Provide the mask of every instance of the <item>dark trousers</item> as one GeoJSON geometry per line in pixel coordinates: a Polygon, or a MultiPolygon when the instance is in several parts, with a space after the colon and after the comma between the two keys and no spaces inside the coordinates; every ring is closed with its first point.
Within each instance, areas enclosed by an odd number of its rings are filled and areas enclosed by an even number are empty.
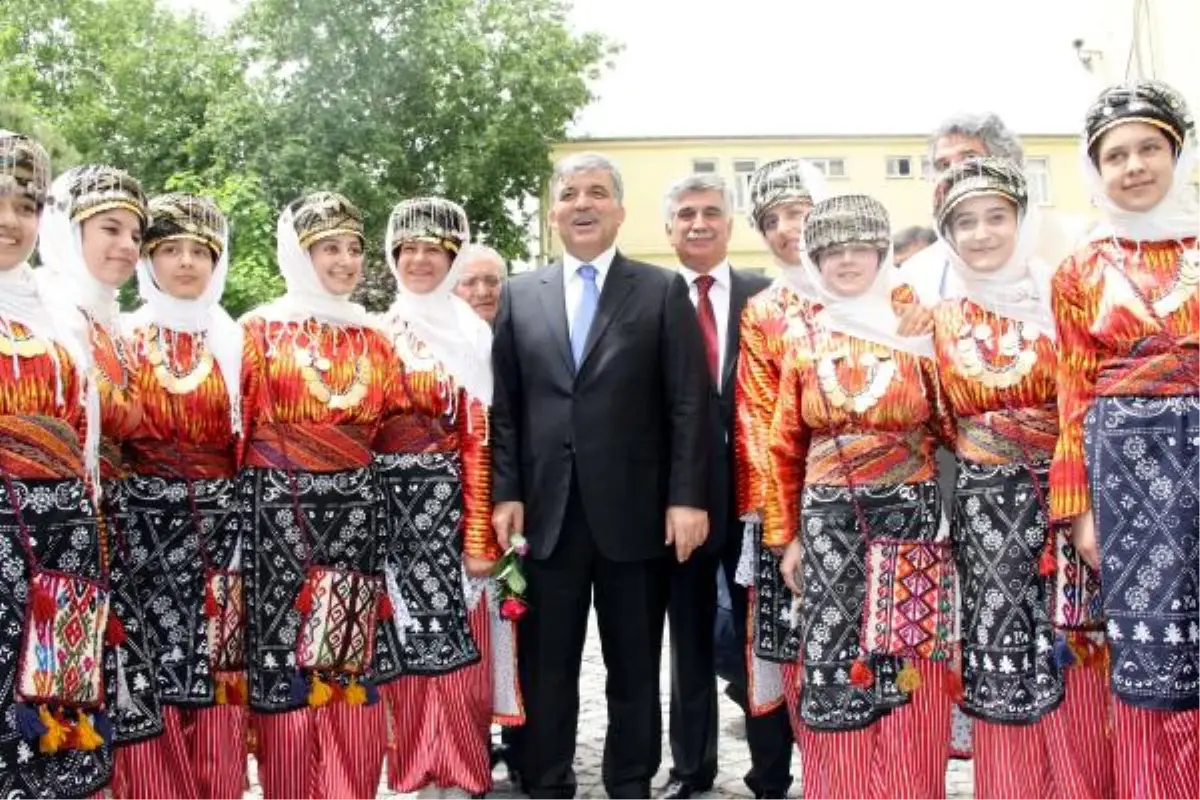
{"type": "Polygon", "coordinates": [[[792,783],[790,771],[793,738],[785,707],[759,718],[748,714],[745,656],[747,631],[748,591],[734,581],[742,537],[731,530],[723,554],[699,552],[682,564],[672,563],[668,611],[671,647],[670,743],[672,759],[671,777],[686,781],[702,791],[712,785],[717,772],[718,717],[714,641],[717,595],[718,565],[730,597],[735,633],[740,652],[738,679],[730,683],[728,695],[746,712],[746,731],[752,767],[743,779],[753,792],[783,797],[792,783]]]}
{"type": "Polygon", "coordinates": [[[649,561],[615,562],[603,556],[596,546],[574,486],[569,498],[561,536],[549,559],[525,561],[530,611],[521,622],[519,651],[528,722],[521,736],[520,765],[533,797],[573,797],[577,785],[573,767],[578,722],[580,668],[593,596],[607,676],[606,693],[609,720],[602,765],[603,782],[610,797],[649,797],[650,782],[660,763],[662,725],[659,701],[659,676],[666,597],[665,557],[649,561]]]}

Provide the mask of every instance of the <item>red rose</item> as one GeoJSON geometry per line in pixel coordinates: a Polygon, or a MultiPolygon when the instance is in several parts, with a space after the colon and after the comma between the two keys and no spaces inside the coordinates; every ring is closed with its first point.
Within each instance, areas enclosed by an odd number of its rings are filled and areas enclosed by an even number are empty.
{"type": "Polygon", "coordinates": [[[518,621],[524,616],[528,609],[527,604],[519,598],[515,597],[508,597],[503,600],[500,607],[500,615],[502,619],[513,621],[518,621]]]}

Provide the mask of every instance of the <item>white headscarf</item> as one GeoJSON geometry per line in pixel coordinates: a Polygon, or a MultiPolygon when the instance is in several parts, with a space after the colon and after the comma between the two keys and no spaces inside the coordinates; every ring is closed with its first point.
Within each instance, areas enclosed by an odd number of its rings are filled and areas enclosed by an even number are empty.
{"type": "Polygon", "coordinates": [[[877,273],[872,283],[863,294],[851,297],[844,296],[829,288],[822,279],[820,270],[805,250],[802,256],[802,262],[816,293],[815,301],[824,306],[814,319],[818,327],[846,334],[900,351],[926,357],[934,356],[932,336],[905,337],[898,334],[899,320],[894,311],[891,298],[895,269],[891,245],[881,257],[877,273]]]}
{"type": "Polygon", "coordinates": [[[436,288],[426,294],[417,294],[407,289],[397,267],[394,250],[398,243],[393,238],[393,226],[389,225],[386,241],[387,261],[397,279],[397,296],[384,316],[385,324],[394,331],[405,326],[428,347],[430,351],[467,394],[487,406],[491,405],[493,394],[493,378],[491,366],[492,333],[490,328],[468,304],[453,293],[463,265],[461,259],[455,257],[448,272],[436,288]]]}
{"type": "Polygon", "coordinates": [[[1039,333],[1055,339],[1055,323],[1050,304],[1050,283],[1055,269],[1034,257],[1041,221],[1036,207],[1030,206],[1020,220],[1014,250],[1005,264],[996,270],[980,272],[967,265],[950,240],[939,230],[938,237],[948,256],[951,269],[946,280],[945,299],[965,298],[1002,317],[1016,320],[1036,328],[1039,333]]]}
{"type": "Polygon", "coordinates": [[[1089,236],[1092,241],[1116,238],[1137,242],[1174,241],[1197,236],[1200,231],[1200,214],[1190,190],[1189,181],[1196,167],[1196,140],[1190,135],[1184,140],[1174,167],[1171,185],[1163,199],[1147,212],[1133,212],[1121,208],[1106,193],[1100,171],[1089,155],[1085,136],[1080,146],[1081,167],[1093,197],[1107,221],[1094,229],[1089,236]]]}
{"type": "Polygon", "coordinates": [[[220,305],[228,273],[229,260],[228,231],[222,235],[220,254],[208,284],[200,297],[190,300],[176,298],[161,290],[155,281],[151,259],[147,257],[140,259],[137,269],[139,293],[144,305],[124,318],[125,329],[129,332],[152,324],[162,329],[193,334],[205,334],[224,381],[229,399],[232,431],[239,436],[242,432],[240,383],[243,349],[243,330],[220,305]]]}
{"type": "Polygon", "coordinates": [[[56,201],[47,206],[40,221],[38,251],[42,266],[36,273],[49,297],[56,303],[72,309],[82,309],[107,328],[116,321],[119,313],[117,295],[119,288],[101,283],[89,270],[84,259],[82,243],[82,225],[71,220],[69,204],[64,200],[68,197],[71,172],[62,174],[52,185],[51,192],[56,201]]]}
{"type": "Polygon", "coordinates": [[[376,319],[365,310],[363,306],[350,300],[350,294],[336,295],[323,288],[317,276],[310,253],[301,246],[295,227],[293,209],[287,207],[280,215],[277,225],[277,258],[280,270],[285,282],[286,290],[283,296],[248,313],[246,317],[260,317],[269,322],[291,323],[314,319],[323,324],[354,328],[375,328],[383,332],[376,319]]]}

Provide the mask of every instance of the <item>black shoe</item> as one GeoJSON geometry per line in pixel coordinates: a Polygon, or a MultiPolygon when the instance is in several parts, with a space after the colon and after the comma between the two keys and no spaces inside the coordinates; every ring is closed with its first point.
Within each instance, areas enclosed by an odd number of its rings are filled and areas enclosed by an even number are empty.
{"type": "Polygon", "coordinates": [[[667,784],[660,796],[663,800],[686,800],[696,794],[706,790],[700,788],[685,780],[672,778],[667,784]]]}

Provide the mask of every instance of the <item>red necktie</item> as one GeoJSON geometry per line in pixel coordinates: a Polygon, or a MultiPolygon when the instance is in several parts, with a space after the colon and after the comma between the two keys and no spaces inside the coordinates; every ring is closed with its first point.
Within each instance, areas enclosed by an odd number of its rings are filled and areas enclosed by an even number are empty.
{"type": "Polygon", "coordinates": [[[694,282],[698,293],[697,310],[699,323],[704,339],[709,368],[714,384],[719,386],[719,345],[715,313],[709,294],[715,280],[711,275],[699,275],[694,282]]]}

